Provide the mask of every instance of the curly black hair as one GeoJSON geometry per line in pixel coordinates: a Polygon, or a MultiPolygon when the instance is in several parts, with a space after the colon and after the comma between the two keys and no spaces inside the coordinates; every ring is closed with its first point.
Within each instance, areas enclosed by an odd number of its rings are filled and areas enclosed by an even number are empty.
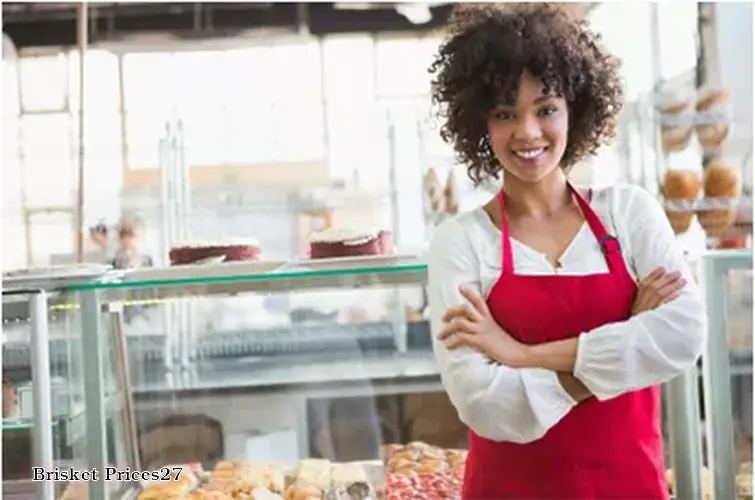
{"type": "Polygon", "coordinates": [[[433,104],[439,107],[439,116],[442,121],[441,138],[454,146],[457,160],[466,166],[471,180],[478,185],[490,177],[498,178],[501,167],[493,153],[487,137],[487,117],[492,109],[502,101],[513,104],[522,74],[525,70],[543,82],[546,91],[566,98],[570,120],[567,144],[561,166],[567,169],[614,138],[623,99],[619,62],[602,47],[599,36],[592,32],[585,21],[572,16],[556,6],[541,4],[536,8],[503,8],[501,4],[473,5],[458,5],[449,19],[448,34],[428,71],[433,74],[432,91],[433,104]]]}

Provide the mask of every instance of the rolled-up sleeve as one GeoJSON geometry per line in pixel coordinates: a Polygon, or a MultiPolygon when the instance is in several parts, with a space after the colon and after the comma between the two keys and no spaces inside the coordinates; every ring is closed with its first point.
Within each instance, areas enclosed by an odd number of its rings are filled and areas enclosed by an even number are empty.
{"type": "Polygon", "coordinates": [[[481,294],[481,287],[475,247],[456,218],[438,226],[428,254],[429,278],[428,290],[434,353],[438,363],[443,385],[462,421],[477,434],[490,440],[523,443],[537,440],[566,415],[576,403],[562,387],[554,371],[540,369],[515,369],[490,363],[483,355],[469,348],[449,350],[436,338],[443,326],[442,316],[450,307],[466,303],[458,288],[462,285],[481,294]]]}
{"type": "Polygon", "coordinates": [[[692,278],[689,267],[661,206],[648,192],[638,187],[629,186],[617,198],[615,209],[618,238],[629,244],[631,259],[638,276],[645,277],[658,266],[670,271],[682,271],[687,283],[678,298],[653,310],[634,316],[624,322],[605,325],[580,335],[574,374],[599,400],[606,400],[630,391],[666,382],[694,366],[704,346],[706,320],[704,306],[699,289],[692,278]]]}

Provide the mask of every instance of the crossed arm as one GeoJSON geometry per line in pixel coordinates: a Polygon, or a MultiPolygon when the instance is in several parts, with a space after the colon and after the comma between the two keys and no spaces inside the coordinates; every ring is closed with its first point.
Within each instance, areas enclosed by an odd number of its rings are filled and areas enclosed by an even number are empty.
{"type": "Polygon", "coordinates": [[[655,308],[640,311],[626,321],[606,325],[580,334],[576,338],[528,347],[519,345],[474,305],[475,297],[482,301],[475,250],[459,226],[453,227],[454,221],[439,229],[431,246],[429,268],[430,285],[429,290],[434,346],[444,385],[462,420],[480,436],[499,441],[528,442],[536,440],[568,413],[580,400],[593,396],[603,401],[627,392],[667,381],[694,365],[702,349],[704,334],[704,307],[689,276],[683,256],[676,249],[673,234],[657,202],[640,197],[644,212],[636,208],[636,226],[629,230],[635,267],[641,276],[649,277],[653,269],[660,267],[681,273],[688,281],[672,300],[655,308]],[[457,320],[453,310],[464,307],[464,321],[457,320]],[[467,316],[469,311],[476,311],[480,317],[471,322],[467,316]],[[488,363],[491,358],[500,364],[488,363]],[[460,285],[468,291],[463,294],[460,285]]]}

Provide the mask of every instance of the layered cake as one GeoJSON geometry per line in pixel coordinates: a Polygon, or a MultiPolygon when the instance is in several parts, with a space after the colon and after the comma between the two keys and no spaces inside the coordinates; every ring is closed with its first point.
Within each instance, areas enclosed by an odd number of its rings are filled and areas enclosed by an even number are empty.
{"type": "Polygon", "coordinates": [[[393,253],[391,233],[383,230],[356,230],[336,228],[331,227],[323,231],[315,233],[310,237],[310,258],[314,259],[378,255],[384,255],[393,253]]]}
{"type": "Polygon", "coordinates": [[[261,254],[260,245],[256,240],[244,240],[238,241],[211,243],[206,243],[184,244],[175,246],[170,250],[169,255],[171,265],[183,265],[195,263],[207,259],[217,257],[224,257],[224,262],[235,261],[259,260],[261,254]]]}

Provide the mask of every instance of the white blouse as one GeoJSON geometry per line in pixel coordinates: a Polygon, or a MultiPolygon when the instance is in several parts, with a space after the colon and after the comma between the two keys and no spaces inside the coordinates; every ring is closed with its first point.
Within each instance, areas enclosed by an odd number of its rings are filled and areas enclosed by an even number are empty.
{"type": "MultiPolygon", "coordinates": [[[[668,271],[681,270],[688,282],[676,300],[618,323],[607,324],[579,335],[574,375],[600,400],[606,400],[630,391],[665,382],[694,366],[703,348],[705,333],[704,304],[661,206],[648,192],[637,186],[621,185],[593,190],[591,206],[609,232],[618,238],[628,270],[636,281],[661,265],[668,271]]],[[[525,443],[539,439],[577,404],[558,382],[556,372],[543,369],[516,369],[488,363],[483,355],[467,347],[450,351],[436,338],[443,325],[441,317],[448,308],[466,302],[457,289],[462,285],[486,297],[501,273],[501,233],[481,207],[438,225],[429,250],[429,301],[434,350],[444,386],[462,421],[479,435],[492,440],[525,443]]],[[[560,259],[561,269],[555,270],[544,255],[512,238],[515,272],[522,275],[553,274],[584,275],[608,272],[606,260],[590,228],[584,224],[560,259]]]]}

